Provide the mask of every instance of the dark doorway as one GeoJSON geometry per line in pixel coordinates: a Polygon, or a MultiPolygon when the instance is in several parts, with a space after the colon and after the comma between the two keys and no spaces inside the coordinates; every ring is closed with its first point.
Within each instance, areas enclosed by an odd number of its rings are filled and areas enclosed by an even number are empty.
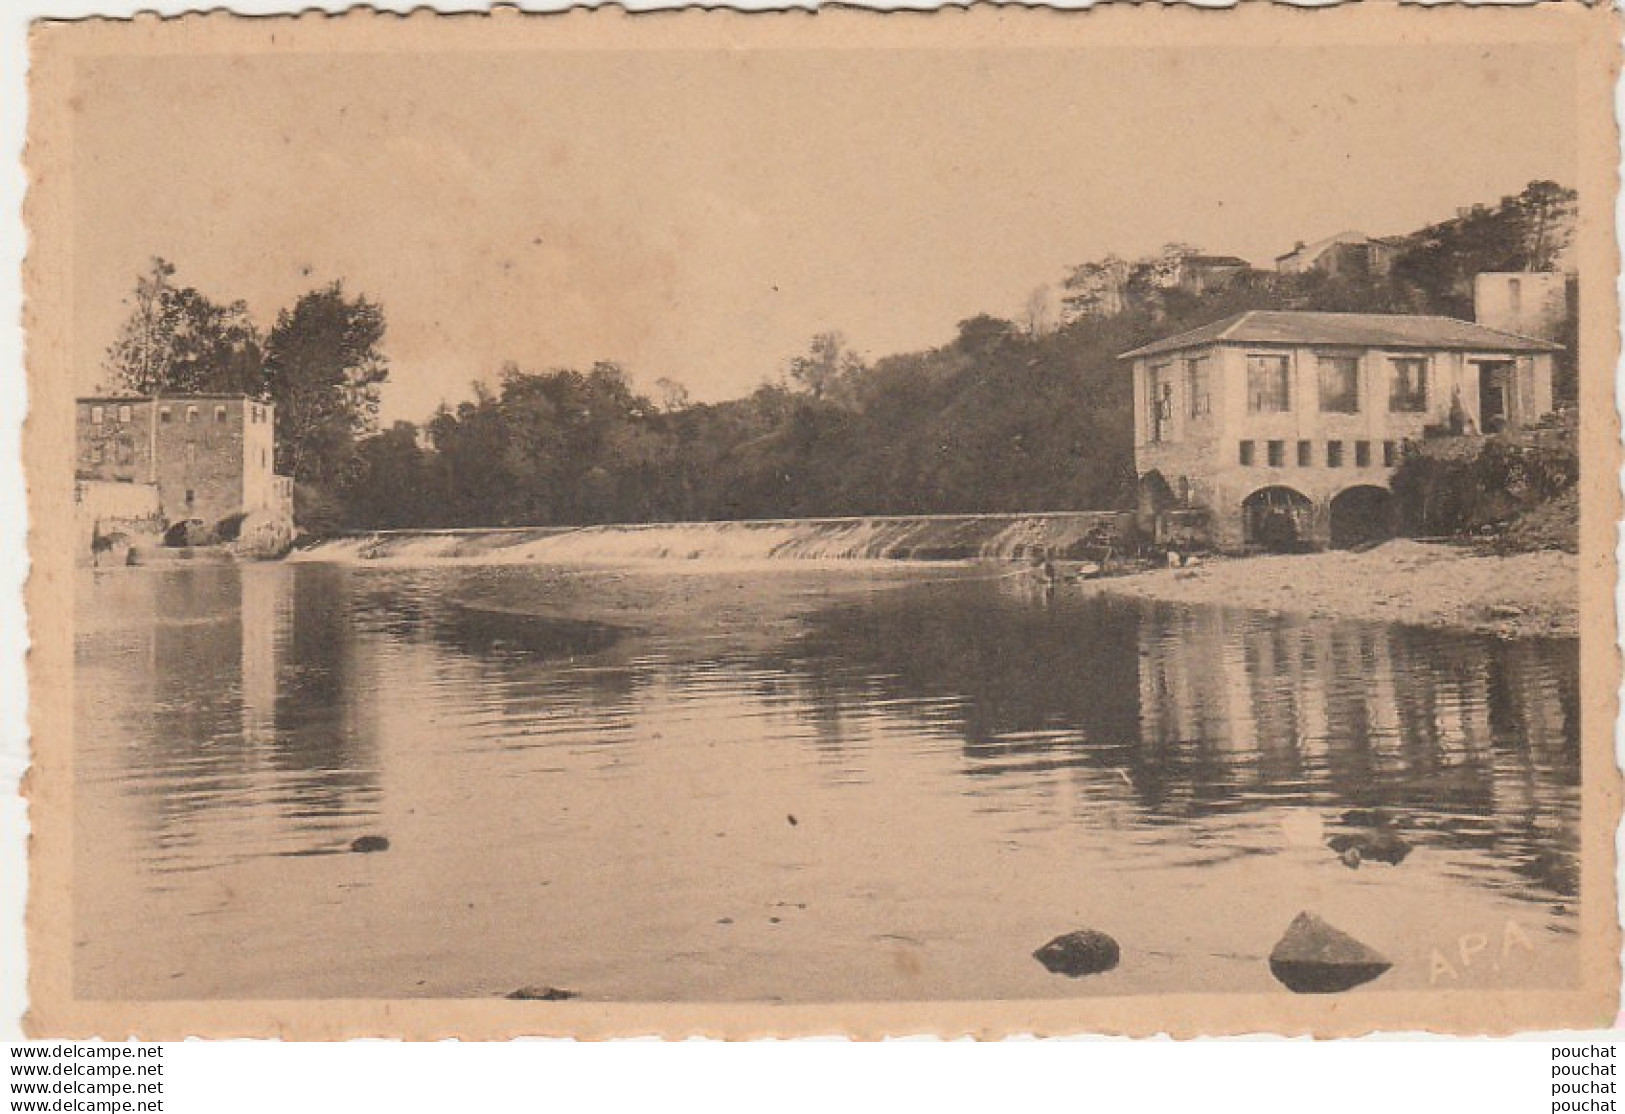
{"type": "Polygon", "coordinates": [[[1480,430],[1485,433],[1495,433],[1505,428],[1509,418],[1510,388],[1513,366],[1512,361],[1484,361],[1477,364],[1479,371],[1480,430]]]}
{"type": "Polygon", "coordinates": [[[1370,484],[1348,488],[1332,499],[1330,506],[1330,542],[1333,548],[1354,548],[1387,540],[1395,535],[1397,528],[1396,513],[1392,493],[1387,489],[1370,484]]]}
{"type": "Polygon", "coordinates": [[[1180,500],[1175,494],[1167,480],[1160,471],[1152,470],[1141,475],[1137,485],[1137,513],[1146,519],[1172,509],[1180,504],[1180,500]]]}
{"type": "Polygon", "coordinates": [[[1285,486],[1271,486],[1259,490],[1248,496],[1242,503],[1244,542],[1274,552],[1297,552],[1309,548],[1312,540],[1313,504],[1301,493],[1285,486]]]}

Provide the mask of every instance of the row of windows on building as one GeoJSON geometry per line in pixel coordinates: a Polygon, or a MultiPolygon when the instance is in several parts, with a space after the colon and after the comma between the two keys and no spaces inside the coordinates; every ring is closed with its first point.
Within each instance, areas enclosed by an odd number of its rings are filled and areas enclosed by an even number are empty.
{"type": "MultiPolygon", "coordinates": [[[[129,424],[133,417],[132,405],[120,404],[115,407],[93,405],[89,407],[88,419],[91,424],[102,425],[109,421],[109,414],[116,415],[117,424],[129,424]]],[[[249,404],[249,424],[261,424],[269,420],[269,408],[261,404],[249,404]]],[[[200,418],[200,407],[195,404],[187,404],[184,409],[184,420],[188,423],[196,423],[200,418]]],[[[158,408],[159,422],[170,423],[174,418],[174,406],[163,405],[158,408]]],[[[223,423],[228,420],[228,406],[216,405],[213,411],[214,422],[223,423]]]]}
{"type": "MultiPolygon", "coordinates": [[[[1256,354],[1247,356],[1248,383],[1247,400],[1249,413],[1283,413],[1292,410],[1291,356],[1283,354],[1256,354]]],[[[1359,355],[1325,354],[1317,356],[1320,412],[1353,414],[1361,412],[1359,355]]],[[[1429,362],[1427,357],[1407,356],[1388,358],[1388,411],[1394,413],[1419,413],[1427,410],[1429,362]]],[[[1211,413],[1209,356],[1184,359],[1187,415],[1194,419],[1211,413]]],[[[1173,418],[1173,387],[1171,366],[1164,364],[1153,369],[1152,414],[1154,427],[1173,418]]]]}
{"type": "Polygon", "coordinates": [[[92,464],[115,463],[121,465],[130,465],[134,463],[134,449],[130,443],[121,441],[111,446],[105,446],[101,444],[94,444],[86,447],[82,454],[85,461],[92,464]]]}
{"type": "MultiPolygon", "coordinates": [[[[129,465],[134,463],[135,453],[133,444],[126,439],[108,443],[96,443],[83,447],[82,457],[91,464],[115,463],[121,465],[129,465]]],[[[198,460],[198,447],[196,442],[185,444],[185,460],[188,465],[196,465],[198,460]]],[[[260,455],[264,456],[263,448],[260,455]]]]}
{"type": "MultiPolygon", "coordinates": [[[[1323,443],[1323,450],[1319,457],[1327,468],[1339,468],[1350,464],[1350,454],[1346,451],[1351,445],[1353,467],[1372,467],[1374,443],[1367,440],[1344,441],[1340,440],[1329,440],[1323,443]]],[[[1287,466],[1287,442],[1283,440],[1270,440],[1262,442],[1264,449],[1263,462],[1259,460],[1258,442],[1250,439],[1239,441],[1238,464],[1249,467],[1263,463],[1276,468],[1287,466]]],[[[1317,461],[1314,441],[1300,440],[1295,443],[1294,459],[1298,467],[1314,467],[1317,461]]],[[[1399,464],[1400,444],[1392,439],[1380,442],[1382,466],[1391,468],[1399,464]]]]}
{"type": "MultiPolygon", "coordinates": [[[[128,440],[120,440],[107,445],[96,443],[84,447],[81,455],[86,462],[97,465],[105,464],[132,465],[135,460],[134,446],[128,440]]],[[[184,447],[185,462],[190,466],[197,466],[199,455],[197,442],[189,442],[184,447]]],[[[262,446],[258,451],[259,468],[264,469],[271,467],[269,452],[262,446]]]]}

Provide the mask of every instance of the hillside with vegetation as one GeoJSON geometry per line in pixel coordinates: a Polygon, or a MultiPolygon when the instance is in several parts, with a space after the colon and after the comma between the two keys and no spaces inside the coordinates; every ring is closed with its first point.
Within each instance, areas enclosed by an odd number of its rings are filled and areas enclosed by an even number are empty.
{"type": "MultiPolygon", "coordinates": [[[[1183,264],[1202,253],[1184,244],[1140,260],[1107,259],[1080,264],[1063,277],[1056,321],[1035,298],[1020,321],[985,314],[966,319],[939,347],[864,360],[835,332],[820,334],[744,399],[691,404],[680,387],[663,379],[658,402],[634,390],[625,368],[603,362],[586,369],[500,368],[494,385],[476,383],[471,400],[443,408],[423,422],[373,429],[378,387],[387,380],[382,309],[333,285],[300,300],[263,339],[238,305],[224,309],[186,290],[185,358],[171,359],[164,386],[247,391],[278,402],[279,460],[296,476],[300,525],[314,534],[354,528],[533,525],[1113,508],[1128,504],[1133,490],[1131,383],[1118,355],[1151,340],[1249,309],[1437,313],[1470,318],[1473,275],[1486,270],[1556,270],[1572,231],[1575,194],[1553,183],[1536,181],[1519,194],[1399,238],[1389,271],[1341,276],[1244,268],[1209,286],[1182,282],[1183,264]]],[[[153,384],[151,353],[116,350],[110,363],[119,381],[136,390],[153,384]]],[[[1574,398],[1573,343],[1560,363],[1558,395],[1574,398]]]]}

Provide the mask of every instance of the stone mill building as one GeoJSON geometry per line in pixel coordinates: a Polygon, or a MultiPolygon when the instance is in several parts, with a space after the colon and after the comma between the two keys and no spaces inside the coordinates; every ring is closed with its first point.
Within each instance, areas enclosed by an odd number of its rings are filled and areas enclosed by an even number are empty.
{"type": "Polygon", "coordinates": [[[79,398],[76,405],[76,491],[80,532],[88,537],[115,533],[158,534],[180,523],[195,523],[207,532],[250,518],[292,531],[292,480],[275,472],[274,405],[241,395],[187,395],[158,397],[124,396],[79,398]]]}
{"type": "Polygon", "coordinates": [[[1560,347],[1551,341],[1439,316],[1250,310],[1124,353],[1133,370],[1136,463],[1142,513],[1163,524],[1183,511],[1203,517],[1210,540],[1221,549],[1350,546],[1385,536],[1394,529],[1390,478],[1406,443],[1434,433],[1480,434],[1533,424],[1553,409],[1553,360],[1560,347]]]}

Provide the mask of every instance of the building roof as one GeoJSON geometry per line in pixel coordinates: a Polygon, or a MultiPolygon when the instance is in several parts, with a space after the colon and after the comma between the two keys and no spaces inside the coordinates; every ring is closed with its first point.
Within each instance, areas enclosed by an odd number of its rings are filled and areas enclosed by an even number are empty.
{"type": "Polygon", "coordinates": [[[1356,230],[1347,230],[1308,244],[1300,242],[1291,250],[1275,257],[1278,263],[1300,255],[1307,257],[1316,258],[1335,246],[1346,244],[1377,244],[1385,246],[1398,246],[1399,238],[1371,236],[1356,230]]]}
{"type": "Polygon", "coordinates": [[[210,401],[238,401],[255,402],[265,405],[271,405],[269,401],[242,393],[199,393],[193,394],[175,393],[156,396],[135,394],[94,396],[79,396],[75,401],[80,404],[99,403],[131,404],[160,401],[167,402],[210,401]]]}
{"type": "Polygon", "coordinates": [[[1561,351],[1558,344],[1444,316],[1251,310],[1146,345],[1122,354],[1121,359],[1150,356],[1214,343],[1300,345],[1467,350],[1528,353],[1561,351]]]}

